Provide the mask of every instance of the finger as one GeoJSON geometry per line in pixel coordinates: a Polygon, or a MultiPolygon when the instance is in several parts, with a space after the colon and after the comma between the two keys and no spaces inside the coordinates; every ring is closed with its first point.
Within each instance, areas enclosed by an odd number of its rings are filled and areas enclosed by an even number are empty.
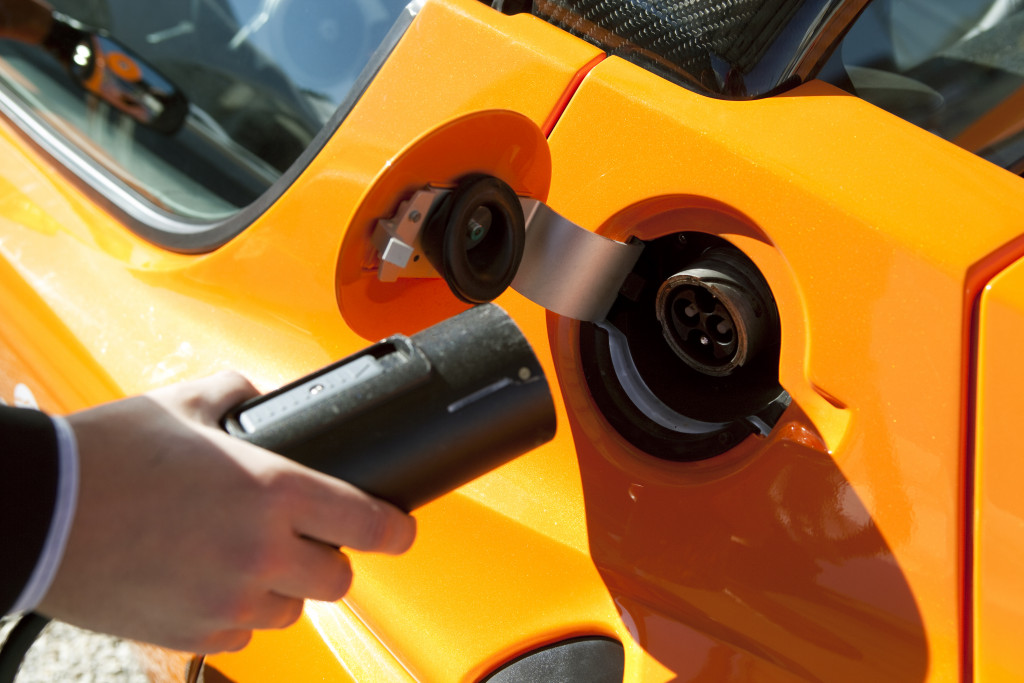
{"type": "Polygon", "coordinates": [[[207,607],[212,609],[203,619],[218,633],[234,631],[276,628],[281,628],[292,623],[300,617],[304,606],[304,600],[300,597],[282,595],[266,586],[253,587],[253,590],[227,597],[220,601],[213,599],[207,607]]]}
{"type": "Polygon", "coordinates": [[[257,604],[247,618],[238,623],[230,624],[231,628],[252,629],[270,629],[283,628],[293,623],[299,619],[304,609],[304,601],[301,596],[295,597],[270,591],[261,596],[257,604]]]}
{"type": "Polygon", "coordinates": [[[234,371],[223,371],[216,374],[200,379],[176,385],[154,392],[154,396],[162,396],[164,391],[176,394],[178,398],[172,405],[179,405],[187,412],[188,416],[207,426],[218,426],[222,418],[229,410],[245,400],[261,394],[245,377],[234,371]]]}
{"type": "Polygon", "coordinates": [[[270,587],[275,593],[293,598],[309,598],[317,600],[334,602],[341,599],[349,589],[352,581],[352,569],[348,558],[337,549],[315,540],[296,537],[289,556],[289,569],[276,577],[270,587]]]}
{"type": "Polygon", "coordinates": [[[260,392],[255,388],[247,378],[234,371],[224,371],[198,381],[197,383],[201,388],[200,392],[204,401],[199,419],[216,426],[229,410],[245,400],[258,396],[260,392]]]}
{"type": "Polygon", "coordinates": [[[192,647],[187,647],[182,649],[200,654],[211,654],[219,652],[236,651],[243,649],[252,639],[252,630],[231,629],[216,632],[202,639],[192,647]]]}
{"type": "Polygon", "coordinates": [[[397,554],[404,552],[412,545],[416,531],[415,519],[386,502],[373,497],[345,482],[310,471],[311,476],[305,479],[306,488],[295,509],[293,523],[296,533],[336,547],[346,547],[358,550],[397,554]]]}

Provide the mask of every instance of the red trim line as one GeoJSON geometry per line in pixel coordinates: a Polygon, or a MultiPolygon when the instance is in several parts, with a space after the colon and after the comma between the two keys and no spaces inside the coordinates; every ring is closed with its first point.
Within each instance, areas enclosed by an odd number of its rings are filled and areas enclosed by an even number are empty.
{"type": "Polygon", "coordinates": [[[963,387],[962,446],[964,455],[962,524],[964,541],[962,549],[961,644],[962,683],[974,683],[975,614],[974,593],[975,584],[974,567],[976,509],[976,466],[977,394],[981,297],[990,281],[1024,256],[1024,234],[1012,240],[973,265],[966,274],[964,297],[965,310],[964,327],[965,359],[963,371],[963,387]]]}
{"type": "Polygon", "coordinates": [[[545,137],[549,137],[555,126],[583,81],[592,69],[605,59],[607,55],[602,53],[582,67],[573,77],[566,89],[561,96],[552,111],[542,125],[542,131],[545,137]]]}

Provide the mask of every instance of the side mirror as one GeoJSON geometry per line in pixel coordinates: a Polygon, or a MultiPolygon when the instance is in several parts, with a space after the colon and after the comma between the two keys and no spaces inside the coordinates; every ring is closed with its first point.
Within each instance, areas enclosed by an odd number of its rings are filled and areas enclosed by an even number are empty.
{"type": "Polygon", "coordinates": [[[120,42],[103,32],[89,29],[73,19],[58,12],[53,12],[53,25],[42,45],[65,65],[72,77],[86,90],[119,111],[129,116],[142,125],[168,135],[175,133],[183,125],[189,110],[188,101],[174,83],[120,42]]]}

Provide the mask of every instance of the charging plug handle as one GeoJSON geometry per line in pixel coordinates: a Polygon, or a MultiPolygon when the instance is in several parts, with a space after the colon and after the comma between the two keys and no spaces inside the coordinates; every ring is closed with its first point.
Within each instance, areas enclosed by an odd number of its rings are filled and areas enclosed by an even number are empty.
{"type": "Polygon", "coordinates": [[[277,390],[239,405],[223,419],[226,432],[350,483],[408,512],[552,439],[557,426],[549,385],[532,349],[512,319],[497,305],[486,303],[411,336],[396,335],[277,390]]]}

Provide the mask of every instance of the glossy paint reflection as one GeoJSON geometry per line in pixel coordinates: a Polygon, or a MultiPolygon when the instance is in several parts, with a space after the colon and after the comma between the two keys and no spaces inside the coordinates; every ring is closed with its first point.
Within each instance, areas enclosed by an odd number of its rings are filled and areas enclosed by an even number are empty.
{"type": "MultiPolygon", "coordinates": [[[[569,410],[579,456],[591,554],[633,637],[655,658],[676,673],[678,680],[854,680],[921,681],[926,675],[928,650],[921,618],[908,584],[861,498],[836,465],[800,407],[792,406],[768,439],[752,437],[733,452],[702,463],[667,463],[633,450],[592,411],[573,405],[569,410]]],[[[561,368],[563,384],[579,368],[561,368]]]]}

